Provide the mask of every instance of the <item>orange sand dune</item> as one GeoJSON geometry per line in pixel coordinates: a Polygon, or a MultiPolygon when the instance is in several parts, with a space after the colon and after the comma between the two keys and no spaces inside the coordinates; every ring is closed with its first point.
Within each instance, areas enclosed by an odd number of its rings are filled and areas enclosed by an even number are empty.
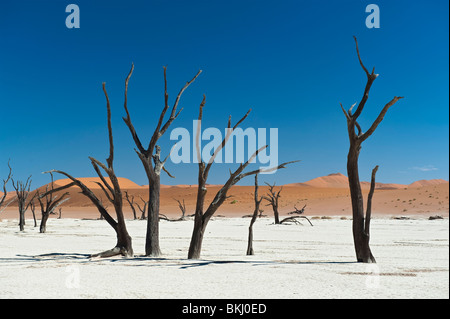
{"type": "MultiPolygon", "coordinates": [[[[347,177],[341,174],[330,174],[332,175],[317,178],[305,183],[301,183],[284,185],[279,202],[279,211],[282,216],[286,216],[289,212],[293,211],[295,206],[299,209],[306,205],[305,214],[308,216],[343,215],[351,216],[351,205],[347,177]]],[[[431,180],[429,185],[423,181],[419,182],[427,186],[415,187],[404,187],[407,185],[391,184],[379,184],[373,198],[373,215],[419,215],[424,216],[438,214],[448,216],[449,208],[449,183],[445,181],[437,183],[431,180]]],[[[192,185],[161,186],[160,212],[168,216],[176,217],[181,214],[176,199],[185,202],[188,215],[194,213],[197,194],[197,185],[192,185]]],[[[232,216],[242,216],[252,214],[254,206],[254,186],[233,186],[228,193],[229,197],[215,215],[232,216]]],[[[100,215],[89,199],[82,195],[77,187],[72,187],[64,191],[69,191],[70,200],[62,205],[62,217],[91,218],[96,218],[100,215]]],[[[140,186],[125,178],[119,178],[124,196],[126,190],[131,198],[142,206],[142,199],[147,200],[148,196],[148,187],[140,186]]],[[[101,188],[93,182],[100,180],[95,178],[81,178],[81,180],[91,187],[94,193],[107,207],[114,217],[113,205],[109,203],[101,188]]],[[[215,185],[207,185],[207,192],[205,204],[205,210],[221,186],[215,185]]],[[[13,217],[17,218],[17,203],[13,203],[2,213],[1,218],[13,217]]],[[[261,206],[264,215],[273,216],[272,209],[264,199],[261,206]]],[[[127,218],[132,218],[131,208],[125,198],[124,199],[124,209],[127,218]]],[[[268,194],[268,186],[262,184],[259,189],[260,196],[268,194]]],[[[65,185],[69,180],[56,180],[55,187],[65,185]]],[[[368,189],[362,182],[364,199],[366,201],[368,189]]],[[[142,215],[137,209],[137,216],[142,215]]],[[[15,195],[11,193],[8,197],[15,195]]],[[[280,186],[276,186],[277,191],[280,186]]]]}
{"type": "MultiPolygon", "coordinates": [[[[348,188],[348,177],[340,173],[334,173],[326,176],[318,177],[311,180],[303,183],[288,184],[285,186],[305,186],[323,188],[348,188]]],[[[400,189],[408,187],[414,188],[419,187],[427,186],[431,186],[449,183],[445,180],[441,179],[434,179],[432,180],[423,180],[417,181],[408,185],[403,184],[389,183],[376,183],[376,189],[400,189]]],[[[370,189],[370,182],[363,181],[360,186],[364,189],[370,189]]]]}
{"type": "MultiPolygon", "coordinates": [[[[87,186],[92,189],[101,189],[101,187],[96,183],[101,183],[101,179],[98,177],[90,177],[86,178],[78,178],[78,180],[85,184],[87,186]]],[[[119,184],[121,188],[126,189],[140,189],[144,187],[135,183],[128,179],[120,177],[118,177],[119,184]]],[[[60,179],[55,181],[54,182],[55,188],[63,186],[68,184],[72,182],[70,179],[60,179]]],[[[111,186],[112,184],[108,177],[105,177],[105,179],[111,186]]]]}
{"type": "Polygon", "coordinates": [[[408,187],[413,188],[421,187],[426,186],[433,186],[443,184],[449,183],[448,182],[442,179],[433,179],[431,180],[420,180],[410,184],[408,187]]]}

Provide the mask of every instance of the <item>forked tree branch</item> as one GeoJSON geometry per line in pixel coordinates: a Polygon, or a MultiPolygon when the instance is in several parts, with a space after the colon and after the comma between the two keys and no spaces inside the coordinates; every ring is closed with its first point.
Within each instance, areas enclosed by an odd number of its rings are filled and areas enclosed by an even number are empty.
{"type": "Polygon", "coordinates": [[[376,119],[368,130],[358,138],[362,141],[361,142],[367,139],[373,133],[384,118],[385,115],[391,106],[392,106],[399,100],[403,98],[404,97],[399,97],[395,96],[390,102],[386,104],[376,119]]]}
{"type": "Polygon", "coordinates": [[[180,114],[181,110],[177,113],[176,113],[179,102],[182,95],[185,90],[195,81],[202,71],[200,69],[198,72],[190,81],[188,81],[180,91],[177,96],[173,106],[168,120],[163,124],[164,118],[166,113],[169,108],[168,99],[167,84],[166,67],[164,67],[164,80],[165,86],[164,101],[165,101],[163,110],[161,111],[157,125],[155,129],[148,145],[147,149],[144,148],[140,140],[132,123],[130,115],[127,104],[127,96],[128,86],[129,80],[133,72],[134,68],[134,64],[133,63],[131,69],[125,81],[125,97],[124,106],[126,113],[126,117],[123,117],[123,119],[129,129],[138,150],[144,157],[148,158],[152,156],[157,142],[161,136],[165,133],[172,123],[178,116],[180,114]]]}
{"type": "Polygon", "coordinates": [[[49,191],[42,195],[41,197],[55,192],[60,191],[73,186],[78,186],[81,190],[83,195],[87,196],[95,206],[96,206],[100,213],[111,226],[116,230],[117,228],[117,223],[111,215],[107,211],[103,205],[101,200],[99,200],[95,194],[83,183],[74,177],[67,173],[63,171],[57,170],[52,170],[43,173],[52,173],[54,172],[63,175],[72,180],[72,183],[63,186],[49,191]]]}
{"type": "Polygon", "coordinates": [[[356,47],[357,54],[360,64],[367,76],[367,81],[363,96],[355,112],[351,117],[354,121],[358,118],[362,111],[368,99],[370,89],[374,81],[378,76],[379,75],[374,73],[375,69],[376,68],[373,68],[372,73],[369,73],[367,69],[364,65],[362,61],[360,56],[357,38],[354,36],[356,47]]]}
{"type": "Polygon", "coordinates": [[[358,59],[360,64],[367,76],[367,81],[363,96],[354,114],[352,114],[353,107],[357,104],[353,104],[347,112],[341,104],[340,105],[342,110],[346,118],[348,126],[349,133],[352,139],[359,143],[361,143],[368,138],[372,134],[383,119],[389,108],[395,104],[399,100],[403,98],[396,96],[388,103],[384,107],[381,111],[377,118],[366,132],[363,133],[361,127],[357,121],[357,119],[361,114],[369,96],[370,89],[374,81],[379,75],[374,73],[375,67],[370,74],[368,70],[364,65],[361,58],[359,50],[357,38],[354,37],[358,59]],[[358,131],[358,134],[355,133],[355,126],[358,131]]]}

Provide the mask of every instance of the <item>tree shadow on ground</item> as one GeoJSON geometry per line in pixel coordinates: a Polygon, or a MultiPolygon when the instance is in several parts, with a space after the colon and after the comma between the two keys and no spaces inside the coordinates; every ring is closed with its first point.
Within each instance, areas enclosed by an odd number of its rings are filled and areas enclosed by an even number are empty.
{"type": "Polygon", "coordinates": [[[99,263],[103,264],[114,263],[123,264],[128,266],[141,267],[177,267],[180,269],[188,269],[215,265],[236,264],[245,264],[251,266],[278,265],[297,265],[320,264],[349,264],[358,263],[355,261],[320,261],[314,260],[304,261],[288,260],[290,261],[276,260],[216,260],[198,259],[194,260],[175,258],[140,256],[136,256],[129,258],[118,257],[104,258],[91,258],[91,254],[71,253],[48,253],[37,255],[28,255],[18,254],[14,257],[0,258],[0,264],[25,262],[29,263],[33,262],[64,261],[76,261],[80,263],[99,263]]]}

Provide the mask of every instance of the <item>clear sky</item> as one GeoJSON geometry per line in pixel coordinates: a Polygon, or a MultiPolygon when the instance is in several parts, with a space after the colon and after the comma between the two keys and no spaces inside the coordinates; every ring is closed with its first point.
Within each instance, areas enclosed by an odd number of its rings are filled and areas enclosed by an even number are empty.
{"type": "MultiPolygon", "coordinates": [[[[352,35],[358,36],[362,59],[368,68],[375,66],[380,75],[373,85],[368,103],[359,121],[366,131],[384,105],[396,95],[405,96],[389,112],[374,134],[363,145],[360,158],[360,177],[369,181],[371,169],[378,164],[377,180],[381,182],[409,183],[421,179],[448,178],[449,152],[449,2],[442,0],[420,1],[355,1],[220,0],[94,1],[74,0],[16,1],[0,1],[0,177],[7,175],[7,162],[10,157],[16,179],[24,179],[33,174],[33,188],[48,182],[50,178],[40,172],[58,168],[80,177],[95,176],[88,155],[104,161],[108,155],[105,101],[101,86],[105,81],[111,102],[116,150],[115,167],[118,176],[126,177],[140,184],[147,184],[143,168],[133,150],[134,144],[122,117],[124,80],[133,61],[136,67],[129,88],[129,107],[134,124],[144,144],[148,144],[164,102],[163,66],[167,66],[169,96],[171,104],[180,88],[202,68],[203,72],[183,96],[179,106],[185,109],[160,143],[165,157],[172,143],[169,139],[170,130],[177,127],[191,128],[203,95],[208,96],[204,112],[204,127],[225,128],[229,114],[237,121],[250,107],[252,111],[242,128],[279,128],[279,161],[299,160],[303,161],[262,179],[279,184],[303,182],[316,177],[338,172],[345,174],[348,140],[345,119],[339,105],[340,101],[347,108],[361,98],[367,78],[358,62],[352,35]],[[66,28],[66,5],[76,3],[80,9],[80,29],[66,28]],[[376,3],[380,9],[380,29],[366,28],[366,5],[376,3]]],[[[168,162],[167,167],[176,179],[162,175],[162,184],[195,184],[197,180],[197,164],[175,164],[168,162]]],[[[230,166],[215,164],[210,174],[209,183],[218,184],[226,180],[230,166]]],[[[252,184],[249,179],[239,184],[252,184]]]]}

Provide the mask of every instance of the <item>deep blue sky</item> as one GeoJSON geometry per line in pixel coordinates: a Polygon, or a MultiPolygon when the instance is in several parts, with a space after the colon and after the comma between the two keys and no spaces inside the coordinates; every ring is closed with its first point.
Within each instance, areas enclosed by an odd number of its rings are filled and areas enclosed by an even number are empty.
{"type": "MultiPolygon", "coordinates": [[[[212,126],[224,129],[229,114],[237,121],[250,107],[253,111],[241,127],[279,128],[279,161],[303,160],[263,180],[280,184],[299,182],[336,172],[346,173],[347,138],[346,123],[338,102],[347,107],[361,99],[366,78],[358,63],[352,36],[358,37],[362,59],[370,70],[374,65],[379,76],[372,88],[370,98],[359,121],[365,131],[384,105],[396,95],[406,96],[391,109],[377,130],[363,145],[360,158],[360,177],[369,181],[372,166],[381,165],[377,177],[380,182],[410,183],[418,179],[448,178],[449,150],[449,82],[448,1],[285,1],[238,0],[170,1],[85,1],[81,0],[7,1],[0,2],[0,102],[1,114],[0,141],[0,177],[6,176],[9,157],[17,180],[32,174],[34,187],[47,183],[50,178],[40,173],[52,169],[62,169],[76,176],[96,176],[87,157],[92,156],[103,161],[108,155],[105,102],[100,83],[106,82],[111,101],[116,152],[115,166],[117,174],[144,185],[147,181],[128,130],[122,120],[124,80],[133,61],[136,67],[129,88],[129,107],[134,124],[144,144],[148,143],[163,105],[163,66],[167,66],[170,100],[171,104],[182,85],[200,69],[204,72],[185,93],[179,105],[185,108],[172,127],[192,127],[203,93],[208,97],[204,112],[204,128],[212,126]],[[379,4],[381,14],[381,29],[369,29],[365,26],[366,6],[371,3],[379,4]],[[67,29],[65,7],[72,2],[80,6],[80,29],[67,29]]],[[[195,184],[197,180],[197,164],[175,165],[169,162],[166,167],[177,177],[174,181],[163,174],[162,184],[195,184]]],[[[207,182],[215,184],[223,183],[228,173],[228,166],[216,164],[207,182]]],[[[165,156],[170,148],[169,131],[160,142],[165,156]]],[[[252,184],[251,178],[240,184],[252,184]]]]}

